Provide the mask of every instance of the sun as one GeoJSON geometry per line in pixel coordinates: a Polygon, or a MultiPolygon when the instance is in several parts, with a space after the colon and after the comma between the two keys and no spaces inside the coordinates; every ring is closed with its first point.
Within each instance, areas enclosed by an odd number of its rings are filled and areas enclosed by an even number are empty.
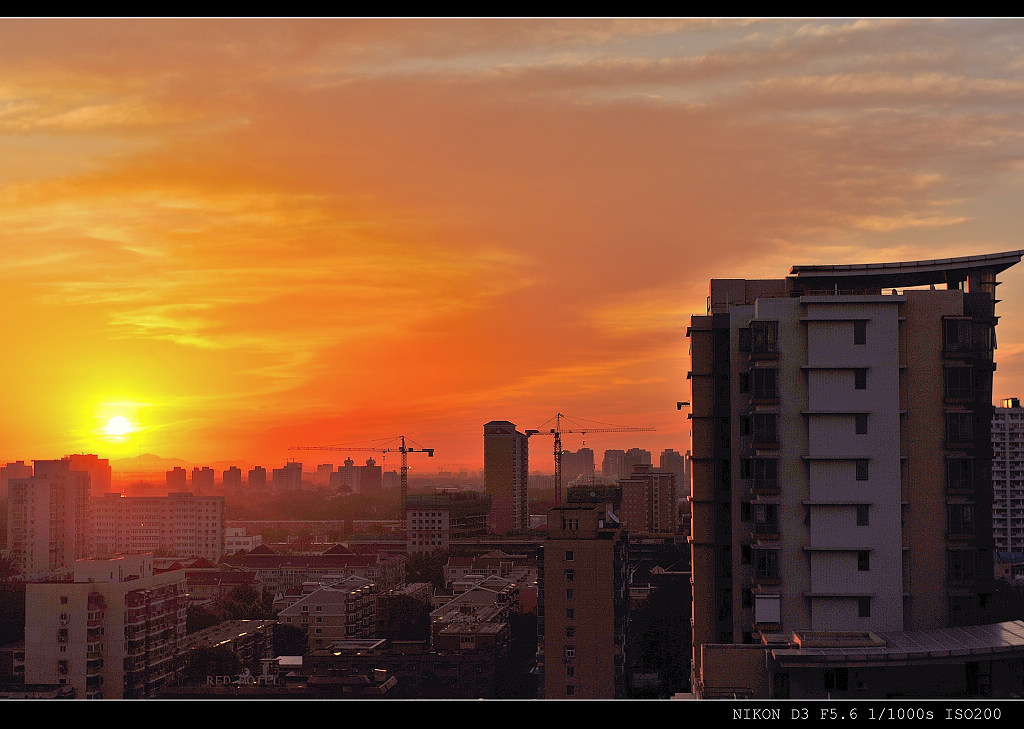
{"type": "Polygon", "coordinates": [[[124,416],[116,416],[111,418],[106,426],[105,431],[108,435],[117,436],[121,436],[134,431],[132,424],[124,416]]]}

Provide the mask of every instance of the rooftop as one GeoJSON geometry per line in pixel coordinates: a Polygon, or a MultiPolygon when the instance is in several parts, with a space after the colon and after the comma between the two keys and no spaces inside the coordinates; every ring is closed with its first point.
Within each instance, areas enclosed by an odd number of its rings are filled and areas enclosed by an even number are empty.
{"type": "Polygon", "coordinates": [[[790,275],[798,281],[801,288],[827,288],[831,285],[841,285],[846,288],[852,284],[865,288],[900,288],[933,284],[957,284],[967,280],[971,274],[996,274],[1018,263],[1024,255],[1024,249],[1006,252],[950,258],[885,263],[793,265],[790,275]]]}

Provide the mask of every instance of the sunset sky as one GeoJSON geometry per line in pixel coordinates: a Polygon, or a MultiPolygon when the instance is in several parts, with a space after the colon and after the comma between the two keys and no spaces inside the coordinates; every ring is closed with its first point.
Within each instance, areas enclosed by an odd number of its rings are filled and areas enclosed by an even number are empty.
{"type": "MultiPolygon", "coordinates": [[[[687,449],[690,430],[675,401],[687,400],[688,315],[704,312],[710,277],[783,277],[793,264],[872,262],[960,256],[1024,248],[1024,21],[397,20],[5,20],[0,22],[0,254],[3,406],[0,460],[37,459],[87,451],[114,459],[142,452],[203,463],[231,459],[277,467],[287,458],[339,463],[345,455],[289,453],[287,446],[344,443],[404,434],[437,457],[409,460],[416,469],[482,465],[482,424],[501,418],[535,429],[559,411],[575,418],[659,429],[654,433],[586,436],[591,448],[687,449]],[[136,430],[117,437],[103,431],[112,416],[126,417],[136,430]]],[[[995,396],[1024,395],[1024,265],[1002,274],[995,396]]],[[[550,438],[531,441],[533,468],[551,471],[550,438]]]]}

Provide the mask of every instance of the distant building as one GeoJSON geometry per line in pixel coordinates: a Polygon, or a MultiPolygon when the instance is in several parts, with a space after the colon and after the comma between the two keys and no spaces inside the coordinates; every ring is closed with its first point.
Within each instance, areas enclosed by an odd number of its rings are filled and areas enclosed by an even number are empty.
{"type": "Polygon", "coordinates": [[[29,684],[61,684],[73,686],[78,698],[141,698],[149,695],[174,677],[178,654],[186,633],[185,575],[181,570],[153,575],[152,555],[134,555],[101,560],[82,560],[75,565],[74,581],[30,583],[26,586],[25,679],[29,684]]]}
{"type": "Polygon", "coordinates": [[[689,485],[690,471],[689,473],[690,452],[679,453],[673,449],[666,449],[661,454],[659,460],[659,470],[663,472],[670,472],[675,474],[677,490],[688,493],[689,485]]]}
{"type": "Polygon", "coordinates": [[[195,467],[192,472],[192,493],[198,496],[212,495],[215,487],[215,473],[213,469],[208,467],[195,467]]]}
{"type": "Polygon", "coordinates": [[[334,465],[330,463],[320,464],[316,467],[315,483],[319,486],[329,486],[331,477],[334,470],[334,465]]]}
{"type": "Polygon", "coordinates": [[[265,468],[261,466],[255,466],[248,471],[247,480],[247,488],[259,491],[265,491],[267,486],[267,472],[265,468]]]}
{"type": "Polygon", "coordinates": [[[367,458],[364,466],[359,469],[359,480],[358,493],[378,493],[383,489],[382,472],[382,467],[376,464],[374,458],[367,458]]]}
{"type": "Polygon", "coordinates": [[[249,535],[245,527],[227,527],[225,530],[225,554],[233,554],[240,551],[249,551],[262,544],[262,536],[258,534],[253,535],[249,535]]]}
{"type": "Polygon", "coordinates": [[[222,478],[223,487],[226,494],[230,490],[236,492],[241,489],[242,483],[242,471],[236,466],[230,466],[227,470],[223,471],[222,478]]]}
{"type": "Polygon", "coordinates": [[[90,480],[90,493],[94,496],[112,491],[112,471],[108,459],[104,459],[92,454],[73,454],[61,460],[68,460],[70,471],[83,471],[89,474],[90,480]]]}
{"type": "Polygon", "coordinates": [[[70,460],[34,460],[34,476],[9,480],[7,543],[11,558],[23,576],[29,579],[50,578],[70,572],[76,560],[88,556],[90,550],[89,509],[90,482],[88,473],[70,470],[70,460]]]}
{"type": "Polygon", "coordinates": [[[602,464],[602,475],[608,478],[616,480],[627,477],[632,473],[633,465],[652,465],[651,452],[644,449],[632,448],[627,451],[619,450],[606,450],[602,464]]]}
{"type": "Polygon", "coordinates": [[[407,548],[409,553],[428,553],[436,551],[448,551],[451,540],[481,536],[487,533],[487,515],[490,509],[491,499],[474,491],[460,492],[454,489],[444,489],[434,494],[408,496],[406,503],[406,522],[407,548]]]}
{"type": "Polygon", "coordinates": [[[8,463],[5,467],[0,467],[0,498],[6,499],[8,496],[9,480],[15,478],[30,478],[33,474],[32,466],[27,464],[23,461],[19,460],[20,461],[8,463]]]}
{"type": "Polygon", "coordinates": [[[993,530],[995,551],[1024,554],[1024,411],[1018,397],[1003,399],[1001,407],[994,408],[992,426],[993,460],[992,464],[993,498],[993,530]]]}
{"type": "Polygon", "coordinates": [[[627,555],[628,536],[612,515],[586,504],[552,508],[548,514],[548,532],[543,548],[540,583],[543,618],[539,626],[544,698],[610,699],[625,696],[626,629],[629,609],[629,569],[627,555]]]}
{"type": "Polygon", "coordinates": [[[272,474],[272,489],[276,493],[301,490],[302,486],[302,463],[289,460],[281,469],[273,469],[272,474]]]}
{"type": "Polygon", "coordinates": [[[124,552],[152,552],[184,557],[203,557],[217,563],[224,554],[225,529],[223,496],[196,496],[189,491],[161,497],[153,496],[123,497],[118,494],[107,494],[91,500],[91,508],[95,554],[101,557],[124,552]]]}
{"type": "Polygon", "coordinates": [[[638,464],[633,467],[633,472],[628,478],[620,479],[618,483],[621,493],[621,509],[618,513],[625,527],[632,533],[675,533],[678,526],[678,508],[675,478],[673,473],[654,471],[650,465],[638,464]]]}
{"type": "Polygon", "coordinates": [[[527,531],[529,527],[528,481],[529,477],[528,436],[518,432],[514,423],[506,421],[492,421],[484,425],[484,467],[486,492],[490,496],[491,504],[488,526],[496,533],[527,531]]]}
{"type": "Polygon", "coordinates": [[[188,473],[183,467],[175,467],[170,471],[166,472],[165,481],[168,492],[184,492],[188,490],[188,473]]]}
{"type": "Polygon", "coordinates": [[[562,455],[561,472],[562,476],[567,482],[580,477],[592,477],[595,473],[595,461],[594,450],[584,447],[579,450],[574,452],[570,451],[563,451],[562,455]]]}

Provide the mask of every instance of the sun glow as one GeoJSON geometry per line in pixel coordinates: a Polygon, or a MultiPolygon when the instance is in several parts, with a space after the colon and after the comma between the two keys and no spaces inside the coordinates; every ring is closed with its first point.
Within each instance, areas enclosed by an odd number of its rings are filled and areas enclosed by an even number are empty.
{"type": "Polygon", "coordinates": [[[124,416],[115,416],[111,418],[106,426],[105,431],[108,435],[121,436],[133,432],[134,428],[130,422],[124,416]]]}

